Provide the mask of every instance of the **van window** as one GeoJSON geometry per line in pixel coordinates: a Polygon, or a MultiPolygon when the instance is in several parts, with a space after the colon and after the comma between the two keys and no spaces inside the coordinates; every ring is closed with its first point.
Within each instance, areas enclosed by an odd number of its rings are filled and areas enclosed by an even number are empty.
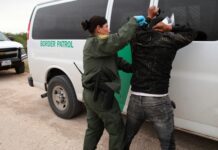
{"type": "Polygon", "coordinates": [[[127,22],[130,17],[137,15],[143,15],[147,16],[147,10],[149,6],[150,2],[149,0],[136,0],[138,1],[130,0],[118,0],[114,1],[112,14],[111,23],[111,32],[115,33],[116,32],[117,32],[120,27],[125,23],[127,22]]]}
{"type": "Polygon", "coordinates": [[[163,13],[162,14],[163,18],[165,16],[169,16],[169,18],[173,12],[175,16],[175,20],[176,24],[189,24],[192,28],[205,32],[207,35],[207,40],[218,40],[218,21],[217,17],[218,11],[218,1],[216,0],[160,0],[159,2],[159,6],[161,9],[163,13]]]}
{"type": "Polygon", "coordinates": [[[106,12],[107,2],[107,0],[78,0],[70,2],[41,8],[36,12],[35,18],[33,23],[32,38],[35,39],[84,39],[88,37],[89,35],[88,31],[84,31],[81,26],[81,22],[86,19],[88,19],[93,16],[96,15],[105,16],[106,12]]]}

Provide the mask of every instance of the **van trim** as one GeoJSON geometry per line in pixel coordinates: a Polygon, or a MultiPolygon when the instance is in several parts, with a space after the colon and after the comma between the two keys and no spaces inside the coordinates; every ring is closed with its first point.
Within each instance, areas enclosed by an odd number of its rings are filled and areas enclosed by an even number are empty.
{"type": "Polygon", "coordinates": [[[55,5],[56,4],[69,2],[74,1],[78,1],[76,0],[54,0],[52,1],[51,1],[40,3],[37,5],[35,6],[37,7],[41,7],[41,5],[45,5],[46,6],[44,6],[42,7],[50,6],[51,3],[51,5],[55,5]],[[46,5],[47,4],[49,4],[50,5],[46,5]]]}
{"type": "Polygon", "coordinates": [[[218,141],[217,135],[218,131],[216,127],[212,126],[199,123],[184,119],[183,119],[176,117],[175,118],[175,127],[178,131],[179,130],[196,135],[210,139],[217,141],[218,141]]]}
{"type": "Polygon", "coordinates": [[[108,22],[108,25],[110,29],[111,18],[112,14],[112,9],[114,1],[115,0],[108,0],[108,3],[106,12],[106,16],[105,16],[108,22]]]}

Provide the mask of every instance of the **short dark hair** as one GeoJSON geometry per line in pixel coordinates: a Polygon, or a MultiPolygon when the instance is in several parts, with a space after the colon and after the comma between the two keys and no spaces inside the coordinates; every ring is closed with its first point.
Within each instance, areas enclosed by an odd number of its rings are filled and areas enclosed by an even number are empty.
{"type": "Polygon", "coordinates": [[[196,33],[197,35],[195,39],[193,40],[198,41],[206,41],[207,39],[207,34],[205,32],[201,31],[197,31],[196,33]]]}
{"type": "Polygon", "coordinates": [[[99,16],[94,16],[90,18],[88,22],[88,20],[86,20],[82,22],[81,23],[82,26],[84,30],[88,30],[91,34],[94,34],[96,28],[99,24],[101,27],[106,23],[107,23],[107,19],[106,21],[105,17],[99,16]]]}

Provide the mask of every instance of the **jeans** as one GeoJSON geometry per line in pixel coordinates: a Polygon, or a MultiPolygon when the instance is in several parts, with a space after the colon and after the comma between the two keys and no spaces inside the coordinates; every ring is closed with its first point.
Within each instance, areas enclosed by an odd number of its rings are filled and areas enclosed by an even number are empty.
{"type": "MultiPolygon", "coordinates": [[[[173,109],[171,101],[169,97],[168,96],[160,97],[151,97],[141,96],[131,95],[130,100],[130,101],[127,112],[127,119],[125,135],[125,150],[128,150],[130,146],[132,140],[139,130],[141,126],[145,120],[151,122],[153,125],[157,133],[160,142],[161,148],[163,150],[175,150],[174,128],[174,120],[173,109]]],[[[141,149],[145,149],[147,148],[143,148],[141,149]]]]}

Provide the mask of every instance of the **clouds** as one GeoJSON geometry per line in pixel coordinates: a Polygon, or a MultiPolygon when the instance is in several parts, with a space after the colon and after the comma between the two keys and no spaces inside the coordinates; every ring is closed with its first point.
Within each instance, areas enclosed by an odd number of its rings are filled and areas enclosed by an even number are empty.
{"type": "Polygon", "coordinates": [[[36,5],[43,2],[50,1],[48,0],[1,0],[0,3],[0,31],[5,32],[18,33],[23,32],[27,32],[27,29],[29,21],[32,11],[35,6],[36,5]]]}

